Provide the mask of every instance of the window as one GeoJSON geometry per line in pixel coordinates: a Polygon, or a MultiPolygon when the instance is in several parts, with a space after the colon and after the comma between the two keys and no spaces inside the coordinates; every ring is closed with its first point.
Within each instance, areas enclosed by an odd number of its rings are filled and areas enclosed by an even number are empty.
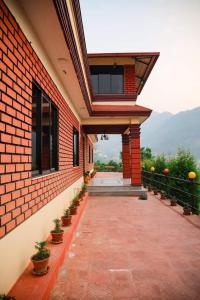
{"type": "Polygon", "coordinates": [[[57,134],[57,109],[56,107],[39,87],[33,82],[32,107],[32,174],[35,175],[49,173],[50,171],[54,171],[58,169],[58,163],[57,134]]]}
{"type": "Polygon", "coordinates": [[[96,94],[123,94],[124,90],[123,87],[123,83],[124,71],[123,66],[115,66],[109,65],[111,66],[90,66],[91,80],[92,78],[93,93],[96,94]]]}
{"type": "Polygon", "coordinates": [[[73,128],[73,166],[76,167],[74,166],[79,166],[79,133],[77,129],[75,128],[73,128]]]}

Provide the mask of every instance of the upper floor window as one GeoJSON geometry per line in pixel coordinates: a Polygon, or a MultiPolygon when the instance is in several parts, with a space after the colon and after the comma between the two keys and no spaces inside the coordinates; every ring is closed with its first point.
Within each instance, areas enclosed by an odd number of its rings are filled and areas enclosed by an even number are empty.
{"type": "Polygon", "coordinates": [[[79,133],[77,129],[75,128],[73,128],[73,166],[76,167],[74,166],[79,166],[79,133]]]}
{"type": "Polygon", "coordinates": [[[108,65],[106,66],[101,65],[99,66],[90,66],[91,80],[92,78],[93,93],[96,94],[123,94],[124,90],[123,85],[124,70],[123,66],[108,65]]]}
{"type": "Polygon", "coordinates": [[[57,138],[58,134],[57,130],[58,116],[57,109],[56,107],[38,85],[34,84],[33,83],[32,105],[32,175],[44,174],[58,169],[58,155],[57,138]]]}

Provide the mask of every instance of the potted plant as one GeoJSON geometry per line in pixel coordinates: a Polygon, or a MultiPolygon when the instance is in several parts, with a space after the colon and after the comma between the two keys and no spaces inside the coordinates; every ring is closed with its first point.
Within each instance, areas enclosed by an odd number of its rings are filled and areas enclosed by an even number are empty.
{"type": "Polygon", "coordinates": [[[77,211],[77,207],[78,207],[76,203],[73,201],[72,202],[69,208],[70,209],[70,213],[71,215],[75,215],[77,211]]]}
{"type": "Polygon", "coordinates": [[[87,184],[88,184],[88,183],[90,179],[90,174],[89,176],[90,172],[88,171],[87,170],[84,174],[84,183],[87,184]]]}
{"type": "Polygon", "coordinates": [[[176,206],[177,204],[177,199],[174,198],[176,197],[171,196],[170,199],[170,205],[172,206],[176,206]]]}
{"type": "Polygon", "coordinates": [[[31,258],[31,260],[34,266],[34,268],[32,271],[33,274],[36,275],[43,275],[47,273],[49,268],[48,265],[49,258],[50,254],[50,250],[47,248],[46,247],[46,241],[42,241],[40,242],[36,242],[35,248],[37,249],[36,255],[35,253],[31,258]]]}
{"type": "Polygon", "coordinates": [[[156,187],[153,189],[154,195],[158,195],[158,191],[156,187]]]}
{"type": "Polygon", "coordinates": [[[167,193],[163,190],[161,190],[160,195],[161,195],[160,199],[162,200],[166,199],[167,195],[167,193]]]}
{"type": "Polygon", "coordinates": [[[63,238],[64,230],[61,229],[61,227],[60,220],[58,219],[56,219],[52,222],[54,222],[55,226],[53,230],[51,232],[52,238],[51,242],[54,244],[58,244],[63,242],[63,238]]]}
{"type": "Polygon", "coordinates": [[[190,208],[189,204],[186,203],[183,208],[183,214],[186,215],[190,215],[191,213],[191,206],[190,208]]]}
{"type": "Polygon", "coordinates": [[[16,298],[11,296],[7,296],[4,294],[0,294],[0,300],[16,300],[16,298]]]}
{"type": "Polygon", "coordinates": [[[62,217],[61,218],[62,222],[62,226],[69,226],[71,223],[71,217],[70,210],[68,207],[65,211],[64,209],[64,213],[62,217]]]}
{"type": "Polygon", "coordinates": [[[151,185],[148,185],[148,190],[149,192],[153,190],[152,189],[151,185]]]}

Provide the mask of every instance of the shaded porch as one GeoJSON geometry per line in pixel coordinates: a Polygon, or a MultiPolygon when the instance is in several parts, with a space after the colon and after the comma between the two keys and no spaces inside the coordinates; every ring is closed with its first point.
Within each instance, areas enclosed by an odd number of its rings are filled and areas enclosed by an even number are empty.
{"type": "Polygon", "coordinates": [[[142,199],[146,199],[147,197],[147,190],[142,187],[144,186],[132,186],[131,183],[131,178],[124,178],[122,172],[97,172],[94,178],[92,178],[87,187],[87,189],[89,193],[89,195],[94,196],[138,196],[142,199]]]}

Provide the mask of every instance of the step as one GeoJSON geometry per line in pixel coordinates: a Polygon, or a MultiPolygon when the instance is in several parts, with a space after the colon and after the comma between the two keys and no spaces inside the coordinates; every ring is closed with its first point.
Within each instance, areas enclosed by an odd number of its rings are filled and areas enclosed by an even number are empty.
{"type": "Polygon", "coordinates": [[[136,196],[140,197],[140,199],[142,199],[146,200],[147,198],[147,190],[142,187],[123,186],[89,186],[88,185],[87,190],[90,196],[133,196],[131,197],[136,196]]]}

